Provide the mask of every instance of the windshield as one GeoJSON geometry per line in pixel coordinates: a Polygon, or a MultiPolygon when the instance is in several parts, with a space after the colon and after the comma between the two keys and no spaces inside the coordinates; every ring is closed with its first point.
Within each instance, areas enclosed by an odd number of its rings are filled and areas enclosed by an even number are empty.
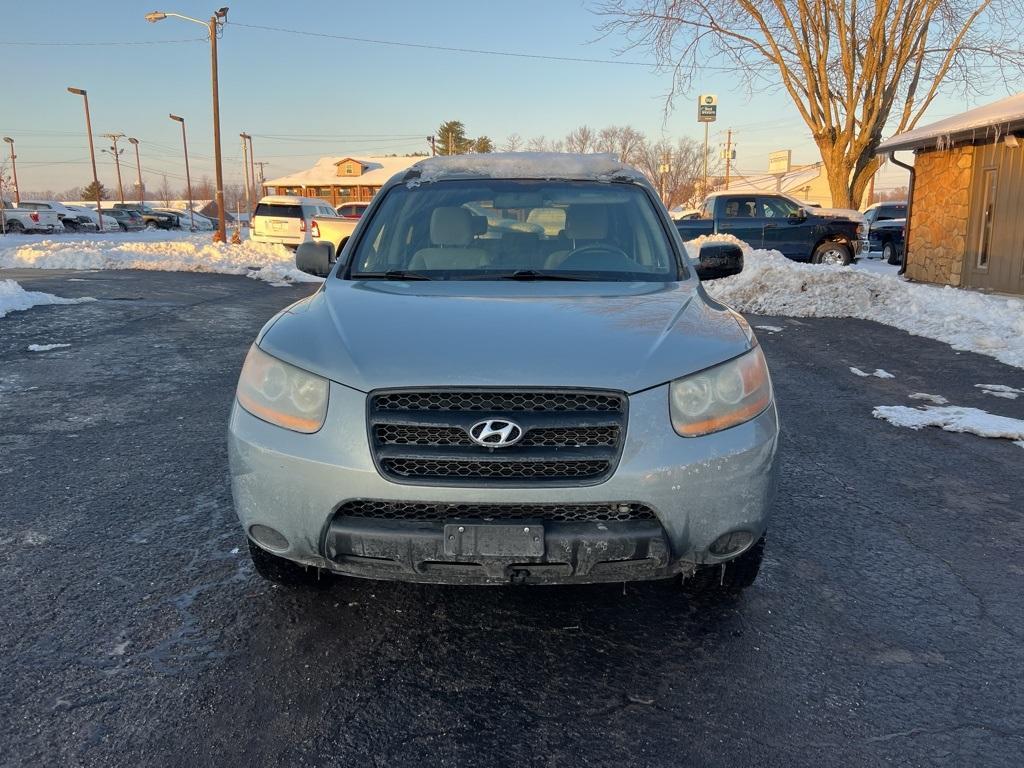
{"type": "Polygon", "coordinates": [[[613,281],[678,281],[680,265],[651,200],[641,186],[580,181],[442,180],[410,188],[404,185],[393,186],[374,213],[352,256],[349,278],[400,278],[407,273],[419,279],[567,279],[613,281]]]}

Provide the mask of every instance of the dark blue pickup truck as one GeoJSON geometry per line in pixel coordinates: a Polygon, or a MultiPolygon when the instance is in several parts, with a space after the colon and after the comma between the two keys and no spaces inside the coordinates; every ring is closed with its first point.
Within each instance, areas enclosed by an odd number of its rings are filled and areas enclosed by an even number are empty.
{"type": "Polygon", "coordinates": [[[847,216],[826,214],[800,205],[798,201],[781,194],[720,192],[712,194],[705,200],[698,218],[676,221],[676,227],[685,241],[704,235],[723,233],[732,235],[755,248],[773,249],[794,260],[814,263],[844,265],[849,264],[855,259],[864,230],[863,222],[847,216]]]}

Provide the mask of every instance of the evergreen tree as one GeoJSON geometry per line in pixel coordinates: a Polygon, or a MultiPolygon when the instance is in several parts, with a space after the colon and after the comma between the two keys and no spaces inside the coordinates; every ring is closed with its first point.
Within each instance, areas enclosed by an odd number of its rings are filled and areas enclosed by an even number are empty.
{"type": "Polygon", "coordinates": [[[104,186],[99,181],[93,181],[81,189],[82,200],[87,201],[103,200],[108,199],[108,193],[104,186]]]}
{"type": "Polygon", "coordinates": [[[481,136],[473,141],[472,152],[477,153],[489,153],[494,151],[494,143],[488,136],[481,136]]]}
{"type": "Polygon", "coordinates": [[[436,141],[437,155],[449,155],[464,154],[472,151],[473,141],[467,137],[464,124],[460,121],[446,121],[439,126],[436,133],[436,141]]]}

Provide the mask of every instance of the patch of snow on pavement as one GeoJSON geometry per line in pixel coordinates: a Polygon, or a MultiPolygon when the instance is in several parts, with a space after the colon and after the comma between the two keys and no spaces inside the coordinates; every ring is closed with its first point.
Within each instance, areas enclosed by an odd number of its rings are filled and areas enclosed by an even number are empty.
{"type": "Polygon", "coordinates": [[[937,405],[944,405],[948,403],[948,400],[943,396],[926,393],[917,392],[909,395],[909,399],[918,400],[924,400],[937,405]]]}
{"type": "Polygon", "coordinates": [[[897,426],[918,430],[927,426],[939,427],[946,431],[971,433],[983,437],[1024,440],[1024,420],[1015,419],[992,414],[980,409],[957,406],[925,406],[918,408],[903,406],[879,406],[873,409],[872,414],[875,418],[883,419],[897,426]]]}
{"type": "Polygon", "coordinates": [[[981,389],[986,394],[1006,399],[1017,399],[1019,395],[1024,394],[1024,389],[1015,388],[1007,385],[991,384],[976,384],[975,387],[981,389]]]}
{"type": "Polygon", "coordinates": [[[771,333],[775,333],[783,331],[782,327],[767,325],[755,325],[755,329],[759,330],[763,330],[771,333]]]}
{"type": "Polygon", "coordinates": [[[754,249],[728,234],[700,237],[687,243],[691,257],[695,258],[704,242],[728,242],[740,245],[744,252],[744,270],[737,275],[705,283],[708,294],[740,311],[754,314],[799,317],[850,317],[874,321],[949,344],[955,349],[985,354],[1012,366],[1024,369],[1024,300],[954,288],[912,283],[890,274],[873,273],[852,267],[828,267],[793,262],[776,251],[754,249]]]}
{"type": "Polygon", "coordinates": [[[23,311],[39,305],[74,304],[96,300],[90,297],[74,298],[65,298],[42,292],[28,291],[22,288],[20,284],[13,280],[0,280],[0,318],[13,311],[23,311]]]}
{"type": "Polygon", "coordinates": [[[54,349],[70,347],[71,345],[67,343],[55,343],[53,344],[32,344],[27,347],[28,351],[37,352],[42,352],[49,351],[54,349]]]}
{"type": "Polygon", "coordinates": [[[870,373],[864,371],[856,367],[849,367],[849,370],[856,375],[860,377],[869,377],[871,376],[882,379],[895,379],[894,375],[882,369],[876,369],[870,373]]]}
{"type": "Polygon", "coordinates": [[[6,240],[0,247],[0,268],[76,269],[132,269],[166,271],[191,271],[243,275],[278,285],[288,285],[294,282],[322,282],[322,278],[306,274],[296,268],[294,252],[281,245],[244,241],[239,245],[212,242],[209,234],[200,234],[167,232],[151,233],[135,233],[130,239],[116,236],[52,240],[19,238],[9,246],[6,240]]]}

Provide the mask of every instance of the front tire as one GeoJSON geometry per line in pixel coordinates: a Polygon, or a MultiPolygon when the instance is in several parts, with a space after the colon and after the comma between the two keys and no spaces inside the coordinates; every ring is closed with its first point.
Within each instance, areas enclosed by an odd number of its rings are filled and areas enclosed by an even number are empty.
{"type": "Polygon", "coordinates": [[[693,573],[683,579],[682,586],[683,592],[693,598],[712,601],[723,598],[738,595],[745,589],[753,584],[759,572],[763,559],[766,538],[764,534],[755,544],[737,558],[720,564],[699,565],[693,573]]]}
{"type": "Polygon", "coordinates": [[[846,266],[852,263],[853,259],[853,254],[850,248],[846,245],[842,243],[832,242],[826,242],[821,244],[815,249],[812,259],[812,263],[833,266],[846,266]]]}
{"type": "Polygon", "coordinates": [[[159,224],[154,221],[147,222],[145,227],[147,230],[154,231],[159,228],[159,224]]]}
{"type": "Polygon", "coordinates": [[[299,588],[312,588],[325,589],[330,587],[333,577],[331,573],[321,573],[320,569],[309,566],[304,566],[266,551],[248,539],[250,555],[255,569],[260,576],[268,581],[288,587],[299,588]]]}

